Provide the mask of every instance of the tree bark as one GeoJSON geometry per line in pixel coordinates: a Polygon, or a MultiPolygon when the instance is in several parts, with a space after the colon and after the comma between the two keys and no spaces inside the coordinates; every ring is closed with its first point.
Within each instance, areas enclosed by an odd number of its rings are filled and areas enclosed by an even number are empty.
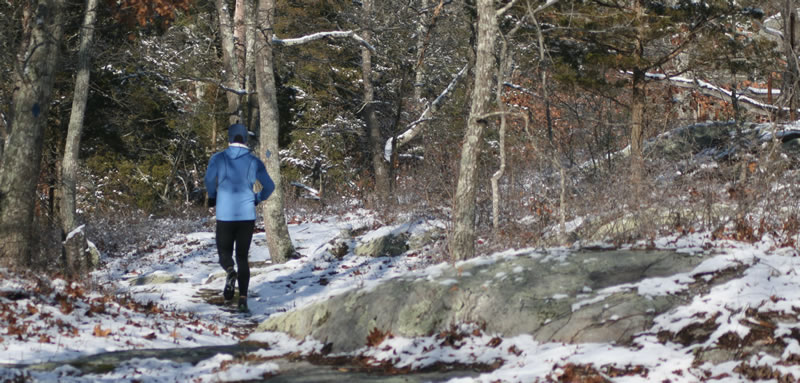
{"type": "MultiPolygon", "coordinates": [[[[362,45],[362,72],[364,99],[364,114],[366,122],[367,133],[372,160],[375,183],[375,195],[378,200],[382,200],[390,191],[389,178],[383,154],[381,131],[378,121],[376,117],[374,99],[374,87],[372,81],[372,52],[366,47],[362,45]]],[[[371,44],[372,35],[371,22],[373,15],[373,0],[363,0],[362,7],[364,26],[362,37],[367,44],[371,44]]]]}
{"type": "Polygon", "coordinates": [[[797,22],[795,0],[785,0],[783,12],[784,26],[783,40],[784,51],[786,58],[786,68],[782,92],[783,101],[788,105],[790,111],[789,116],[791,121],[795,121],[797,116],[797,95],[800,90],[800,62],[798,62],[797,53],[795,47],[797,43],[796,38],[797,22]]]}
{"type": "Polygon", "coordinates": [[[643,180],[644,164],[642,146],[644,119],[645,93],[645,73],[640,67],[644,62],[644,16],[644,7],[641,0],[636,0],[634,6],[634,11],[636,15],[637,46],[635,50],[635,57],[637,60],[636,67],[633,71],[631,102],[631,115],[630,119],[631,131],[631,182],[638,187],[643,180]]]}
{"type": "Polygon", "coordinates": [[[0,112],[0,167],[2,167],[2,161],[5,144],[7,141],[8,132],[7,131],[6,124],[4,116],[0,112]]]}
{"type": "Polygon", "coordinates": [[[635,69],[632,82],[631,117],[631,182],[635,185],[640,185],[643,180],[644,167],[643,152],[642,146],[643,142],[644,111],[645,93],[645,83],[644,74],[641,70],[635,69]]]}
{"type": "Polygon", "coordinates": [[[237,67],[236,74],[237,88],[241,89],[245,89],[246,43],[246,25],[245,21],[246,17],[247,4],[248,0],[236,0],[233,21],[234,43],[235,63],[237,67]]]}
{"type": "MultiPolygon", "coordinates": [[[[226,86],[230,89],[242,89],[239,85],[239,74],[235,43],[232,17],[226,0],[215,0],[216,9],[218,14],[221,44],[223,56],[223,67],[225,71],[223,78],[226,86]]],[[[239,96],[232,92],[226,92],[226,95],[228,103],[229,123],[233,124],[240,120],[239,96]]]]}
{"type": "Polygon", "coordinates": [[[246,5],[245,22],[246,26],[245,61],[245,70],[243,75],[245,82],[245,89],[247,92],[244,117],[247,126],[252,127],[257,123],[257,114],[258,102],[255,90],[255,50],[256,33],[255,22],[255,7],[256,5],[254,0],[247,0],[246,5]]]}
{"type": "Polygon", "coordinates": [[[260,141],[259,156],[264,162],[269,173],[275,184],[275,190],[270,198],[264,204],[263,213],[268,245],[272,261],[276,263],[284,263],[294,256],[295,251],[291,242],[284,214],[284,197],[280,167],[280,162],[278,141],[279,129],[279,118],[273,60],[272,42],[275,0],[259,0],[257,9],[256,20],[259,29],[256,35],[256,85],[259,103],[260,131],[259,135],[260,141]]]}
{"type": "Polygon", "coordinates": [[[495,65],[494,58],[495,41],[498,28],[495,11],[492,0],[477,0],[478,29],[476,45],[476,57],[474,86],[472,91],[470,112],[462,148],[457,185],[454,202],[453,223],[454,227],[450,245],[450,258],[454,261],[472,258],[475,254],[475,202],[477,179],[477,162],[484,129],[487,124],[486,116],[492,94],[491,90],[492,80],[495,65]]]}
{"type": "MultiPolygon", "coordinates": [[[[426,33],[425,16],[427,13],[423,11],[419,19],[417,29],[417,39],[416,46],[418,57],[415,67],[414,96],[414,106],[422,106],[422,89],[424,85],[425,72],[424,63],[424,56],[426,33]]],[[[420,9],[425,10],[428,8],[428,0],[420,0],[420,9]]]]}
{"type": "MultiPolygon", "coordinates": [[[[62,198],[60,207],[62,231],[62,238],[67,240],[67,234],[77,227],[76,210],[76,199],[77,179],[80,145],[88,95],[91,67],[91,50],[93,42],[97,11],[97,0],[87,0],[82,29],[78,58],[78,68],[75,81],[72,106],[62,166],[61,181],[61,194],[62,198]]],[[[85,237],[81,235],[75,235],[68,239],[79,242],[77,244],[64,246],[65,265],[67,274],[79,274],[87,263],[81,261],[85,254],[73,252],[85,249],[85,237]]]]}
{"type": "Polygon", "coordinates": [[[15,92],[13,96],[13,111],[7,145],[0,170],[0,256],[8,265],[21,266],[29,265],[32,255],[32,241],[36,187],[39,176],[44,131],[51,99],[51,94],[63,30],[62,20],[64,0],[30,1],[33,23],[29,24],[30,29],[23,38],[27,41],[17,58],[18,62],[15,74],[15,92]]]}

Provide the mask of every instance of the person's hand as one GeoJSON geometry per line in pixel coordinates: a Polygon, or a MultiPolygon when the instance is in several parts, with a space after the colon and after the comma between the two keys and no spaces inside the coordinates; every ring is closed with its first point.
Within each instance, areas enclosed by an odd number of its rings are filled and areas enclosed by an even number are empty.
{"type": "Polygon", "coordinates": [[[216,198],[208,198],[208,208],[215,207],[216,203],[216,198]]]}

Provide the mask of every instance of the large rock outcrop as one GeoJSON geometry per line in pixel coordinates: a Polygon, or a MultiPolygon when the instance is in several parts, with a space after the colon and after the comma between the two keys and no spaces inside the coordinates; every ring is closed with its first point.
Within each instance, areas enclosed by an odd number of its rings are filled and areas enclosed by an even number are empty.
{"type": "Polygon", "coordinates": [[[374,329],[408,337],[429,335],[461,323],[475,323],[485,327],[486,331],[509,336],[531,333],[538,341],[589,342],[628,342],[633,335],[650,327],[653,318],[685,300],[685,292],[693,280],[688,273],[703,260],[703,256],[661,251],[587,251],[543,254],[532,252],[476,260],[454,266],[442,265],[413,276],[392,279],[374,287],[352,291],[304,308],[270,318],[259,326],[259,331],[281,331],[299,338],[309,336],[326,343],[331,343],[333,352],[352,351],[364,345],[370,331],[374,329]],[[651,290],[645,286],[661,286],[651,290]],[[670,292],[656,294],[650,291],[670,292]]]}

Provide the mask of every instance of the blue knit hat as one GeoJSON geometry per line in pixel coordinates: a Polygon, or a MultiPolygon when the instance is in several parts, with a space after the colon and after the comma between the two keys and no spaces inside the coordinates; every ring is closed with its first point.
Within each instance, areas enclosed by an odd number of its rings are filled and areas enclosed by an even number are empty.
{"type": "Polygon", "coordinates": [[[240,135],[242,139],[242,143],[247,143],[248,135],[247,129],[244,125],[236,123],[228,127],[228,131],[229,139],[229,143],[233,143],[235,138],[240,135]]]}

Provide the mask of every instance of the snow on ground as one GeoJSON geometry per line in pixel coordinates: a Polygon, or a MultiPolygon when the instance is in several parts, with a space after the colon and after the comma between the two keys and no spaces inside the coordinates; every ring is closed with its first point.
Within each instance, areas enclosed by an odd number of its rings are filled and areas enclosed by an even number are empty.
{"type": "MultiPolygon", "coordinates": [[[[201,382],[257,379],[280,372],[273,359],[286,354],[309,355],[321,352],[322,345],[312,339],[298,341],[278,333],[251,333],[253,325],[274,314],[298,308],[352,289],[374,286],[389,278],[406,275],[433,277],[452,264],[432,264],[431,258],[417,255],[375,259],[354,256],[352,252],[339,259],[330,252],[330,243],[345,231],[365,230],[364,239],[381,233],[415,229],[409,225],[378,228],[375,219],[363,211],[341,216],[310,220],[292,219],[289,231],[301,258],[273,266],[269,259],[264,233],[255,234],[251,251],[250,317],[234,313],[231,307],[209,302],[219,298],[224,279],[218,265],[213,232],[177,236],[153,252],[105,260],[104,265],[82,284],[21,277],[0,269],[0,365],[0,381],[22,380],[80,382],[84,381],[201,382]],[[69,365],[49,371],[26,369],[18,365],[67,360],[82,356],[120,350],[232,345],[242,340],[270,344],[242,359],[220,353],[195,365],[148,358],[128,360],[103,373],[84,374],[69,365]],[[145,278],[169,283],[138,284],[145,278]]],[[[800,258],[793,248],[779,248],[768,240],[753,244],[728,241],[711,241],[708,233],[660,238],[654,246],[689,253],[715,254],[690,273],[668,280],[655,278],[627,287],[646,295],[669,295],[681,290],[695,278],[710,278],[714,272],[739,265],[748,267],[741,276],[715,286],[683,306],[657,317],[651,330],[637,336],[632,345],[538,343],[529,336],[501,337],[466,324],[448,334],[412,339],[388,335],[353,354],[371,364],[409,371],[444,364],[483,366],[480,377],[454,379],[450,382],[525,382],[569,380],[572,376],[586,375],[599,376],[614,382],[692,382],[701,381],[738,382],[751,381],[740,362],[696,365],[695,352],[730,340],[733,333],[743,340],[749,335],[758,313],[779,313],[794,320],[776,326],[774,336],[787,344],[781,357],[758,352],[747,361],[747,367],[767,366],[785,376],[800,377],[800,366],[789,361],[800,359],[800,325],[797,320],[800,307],[800,258]],[[660,337],[711,321],[718,325],[703,342],[686,346],[660,337]]],[[[533,250],[511,250],[469,262],[494,262],[501,258],[529,253],[533,250]]],[[[541,257],[568,258],[572,249],[562,248],[539,252],[541,257]]],[[[440,224],[419,222],[418,227],[440,224]]]]}

